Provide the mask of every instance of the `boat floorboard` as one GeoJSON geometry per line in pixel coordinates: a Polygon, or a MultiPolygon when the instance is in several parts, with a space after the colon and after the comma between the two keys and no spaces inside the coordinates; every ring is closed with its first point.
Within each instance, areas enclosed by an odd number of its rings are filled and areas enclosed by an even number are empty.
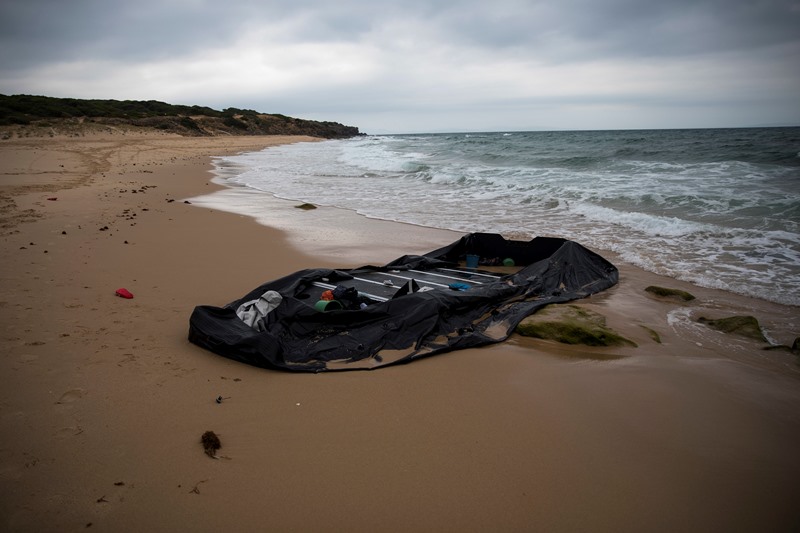
{"type": "Polygon", "coordinates": [[[315,301],[319,300],[323,292],[335,289],[337,285],[355,289],[363,296],[376,301],[386,301],[394,297],[397,292],[413,279],[421,290],[453,290],[450,286],[454,284],[462,285],[462,290],[468,290],[472,287],[494,282],[502,278],[504,274],[481,270],[455,267],[457,268],[436,268],[429,271],[419,270],[380,270],[364,272],[360,272],[351,279],[341,280],[334,284],[326,281],[316,282],[304,292],[308,299],[315,301]]]}

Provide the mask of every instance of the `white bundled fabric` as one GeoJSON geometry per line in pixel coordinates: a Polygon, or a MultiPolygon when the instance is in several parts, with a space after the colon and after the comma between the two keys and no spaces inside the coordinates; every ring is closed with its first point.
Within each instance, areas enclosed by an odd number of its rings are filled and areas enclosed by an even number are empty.
{"type": "Polygon", "coordinates": [[[236,311],[236,315],[249,326],[259,331],[265,331],[263,319],[282,302],[282,296],[276,291],[270,290],[262,294],[260,298],[246,302],[240,305],[236,311]]]}

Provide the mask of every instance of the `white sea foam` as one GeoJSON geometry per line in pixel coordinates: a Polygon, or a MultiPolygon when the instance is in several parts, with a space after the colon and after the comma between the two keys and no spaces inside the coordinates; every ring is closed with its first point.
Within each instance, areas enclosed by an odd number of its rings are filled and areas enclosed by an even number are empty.
{"type": "Polygon", "coordinates": [[[590,133],[567,132],[547,135],[522,134],[504,135],[369,137],[349,140],[279,146],[257,153],[215,159],[221,181],[264,191],[282,198],[352,209],[367,216],[463,231],[493,231],[516,235],[559,235],[599,249],[614,250],[625,260],[652,271],[697,283],[800,306],[800,175],[796,168],[731,160],[710,161],[683,156],[701,137],[691,141],[690,148],[670,148],[656,158],[646,149],[649,159],[604,155],[623,152],[624,136],[592,139],[590,133]],[[580,140],[590,147],[583,154],[573,145],[580,140]],[[600,141],[610,143],[606,151],[593,148],[600,141]]]}

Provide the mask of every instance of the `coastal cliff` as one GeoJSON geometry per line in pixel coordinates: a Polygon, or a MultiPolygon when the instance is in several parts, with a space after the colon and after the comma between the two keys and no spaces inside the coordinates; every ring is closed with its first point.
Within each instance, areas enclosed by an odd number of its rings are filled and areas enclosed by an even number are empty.
{"type": "Polygon", "coordinates": [[[153,129],[184,136],[247,135],[304,135],[330,139],[348,138],[361,135],[358,128],[334,122],[308,120],[290,117],[280,114],[270,114],[244,109],[230,108],[220,111],[208,107],[176,105],[152,100],[148,101],[89,100],[24,95],[0,96],[0,124],[6,136],[27,136],[31,134],[66,134],[90,131],[153,129]]]}

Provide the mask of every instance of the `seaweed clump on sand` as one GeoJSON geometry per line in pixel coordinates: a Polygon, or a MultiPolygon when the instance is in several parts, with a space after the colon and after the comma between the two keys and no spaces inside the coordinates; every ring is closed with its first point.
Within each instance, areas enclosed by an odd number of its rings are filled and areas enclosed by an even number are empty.
{"type": "Polygon", "coordinates": [[[640,324],[640,327],[644,329],[653,340],[654,341],[659,344],[663,344],[660,336],[658,332],[649,327],[640,324]]]}
{"type": "Polygon", "coordinates": [[[726,333],[731,333],[754,339],[763,342],[768,342],[763,333],[757,319],[752,316],[733,316],[717,319],[709,319],[705,317],[699,317],[697,321],[713,329],[726,333]]]}
{"type": "Polygon", "coordinates": [[[647,286],[645,291],[659,297],[675,299],[682,301],[690,301],[695,299],[695,296],[688,292],[682,290],[662,287],[658,286],[647,286]]]}
{"type": "Polygon", "coordinates": [[[221,447],[221,442],[219,438],[214,431],[206,431],[201,438],[201,444],[203,445],[204,451],[208,456],[213,458],[217,458],[216,453],[221,447]]]}
{"type": "Polygon", "coordinates": [[[566,344],[575,345],[579,344],[583,345],[600,347],[607,346],[637,346],[636,343],[620,335],[606,326],[606,321],[604,316],[575,305],[549,305],[533,315],[523,320],[518,326],[516,330],[521,335],[560,342],[566,344]]]}

